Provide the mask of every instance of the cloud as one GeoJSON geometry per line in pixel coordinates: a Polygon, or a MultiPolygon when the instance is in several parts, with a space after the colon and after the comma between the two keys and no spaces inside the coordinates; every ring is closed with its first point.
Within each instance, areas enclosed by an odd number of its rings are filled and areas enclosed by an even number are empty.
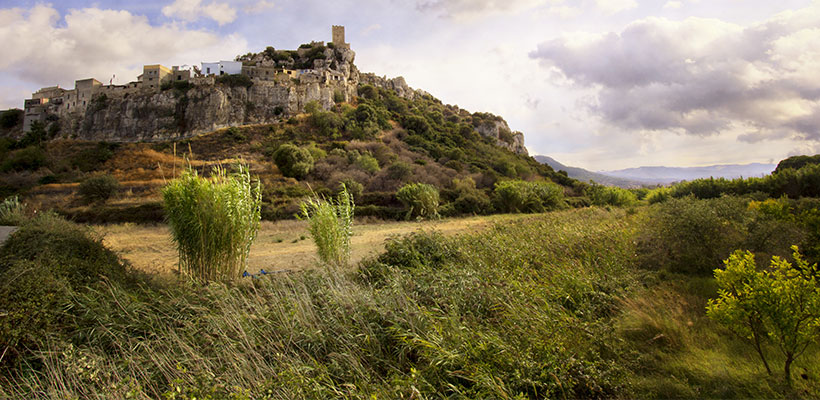
{"type": "Polygon", "coordinates": [[[262,12],[275,6],[275,2],[264,0],[260,0],[260,1],[247,5],[242,8],[243,12],[247,14],[254,14],[262,12]]]}
{"type": "Polygon", "coordinates": [[[638,6],[637,2],[634,0],[596,0],[596,4],[599,9],[606,14],[614,14],[634,8],[638,6]]]}
{"type": "Polygon", "coordinates": [[[57,84],[72,84],[75,79],[93,77],[106,82],[115,73],[120,81],[127,79],[134,80],[144,64],[200,62],[203,58],[228,57],[247,51],[247,45],[244,39],[232,35],[220,36],[203,31],[187,30],[173,24],[158,26],[151,25],[146,17],[134,15],[126,11],[103,10],[92,8],[72,10],[62,18],[53,7],[40,5],[29,10],[19,9],[0,9],[0,42],[5,43],[4,57],[0,58],[0,68],[6,76],[20,82],[29,82],[37,87],[57,84]]]}
{"type": "MultiPolygon", "coordinates": [[[[184,21],[191,22],[196,21],[204,17],[211,19],[218,23],[220,26],[235,21],[237,16],[236,10],[227,3],[222,3],[214,1],[205,5],[202,4],[202,0],[175,0],[173,3],[162,8],[163,15],[172,18],[178,18],[184,21]]],[[[263,1],[255,5],[257,6],[262,3],[268,3],[263,1]]]]}
{"type": "Polygon", "coordinates": [[[665,9],[677,9],[681,8],[683,4],[682,3],[681,1],[669,1],[662,7],[665,9]]]}
{"type": "Polygon", "coordinates": [[[820,4],[805,9],[779,14],[761,23],[742,26],[711,19],[689,18],[680,22],[659,18],[648,18],[631,23],[620,33],[570,35],[541,43],[529,56],[549,68],[556,68],[577,86],[597,89],[597,96],[587,104],[588,109],[609,125],[632,131],[668,131],[702,136],[743,131],[738,140],[750,142],[788,137],[800,140],[820,141],[820,74],[820,27],[820,4]]]}
{"type": "Polygon", "coordinates": [[[419,11],[435,13],[441,16],[458,18],[473,17],[484,15],[497,12],[509,12],[513,13],[550,3],[563,2],[563,0],[454,0],[416,0],[416,7],[419,11]]]}
{"type": "Polygon", "coordinates": [[[382,29],[382,26],[379,24],[372,24],[374,25],[370,25],[360,31],[362,36],[366,36],[373,32],[378,31],[382,29]]]}

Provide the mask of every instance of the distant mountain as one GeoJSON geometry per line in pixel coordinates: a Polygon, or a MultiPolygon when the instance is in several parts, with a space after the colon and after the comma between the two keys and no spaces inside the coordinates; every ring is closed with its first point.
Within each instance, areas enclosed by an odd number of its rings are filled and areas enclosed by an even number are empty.
{"type": "Polygon", "coordinates": [[[625,188],[638,188],[647,184],[640,181],[610,176],[594,172],[581,168],[567,166],[548,156],[537,155],[533,157],[539,162],[548,165],[557,171],[561,170],[566,171],[569,177],[585,182],[593,181],[606,186],[615,186],[625,188]]]}
{"type": "Polygon", "coordinates": [[[643,182],[649,184],[667,184],[684,180],[691,180],[710,177],[731,179],[736,178],[760,177],[771,173],[776,168],[775,164],[752,163],[740,165],[736,164],[706,166],[702,167],[667,167],[659,166],[631,168],[611,171],[602,171],[598,173],[615,177],[643,182]]]}

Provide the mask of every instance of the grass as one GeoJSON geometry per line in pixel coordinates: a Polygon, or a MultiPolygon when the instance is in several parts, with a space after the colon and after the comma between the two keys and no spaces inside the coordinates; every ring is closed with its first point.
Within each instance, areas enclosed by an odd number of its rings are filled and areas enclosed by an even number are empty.
{"type": "MultiPolygon", "coordinates": [[[[171,240],[168,226],[164,224],[146,225],[125,223],[127,224],[98,225],[93,228],[104,237],[104,243],[123,257],[136,269],[148,273],[171,276],[175,272],[178,255],[171,240]]],[[[260,269],[271,271],[311,269],[318,262],[315,245],[303,239],[309,235],[307,222],[294,220],[272,221],[262,221],[256,238],[248,255],[249,272],[256,272],[260,269]]],[[[518,221],[525,217],[519,215],[504,215],[469,217],[416,222],[371,220],[357,217],[352,230],[350,263],[355,265],[365,258],[376,255],[384,249],[385,240],[394,236],[406,235],[420,229],[440,231],[447,236],[465,232],[479,232],[493,224],[518,221]]]]}
{"type": "Polygon", "coordinates": [[[199,177],[194,170],[187,170],[181,177],[170,182],[163,190],[164,205],[172,236],[178,250],[180,272],[198,281],[227,280],[238,278],[247,267],[247,257],[258,230],[261,210],[261,190],[259,181],[253,181],[247,169],[240,165],[237,172],[229,173],[222,169],[216,169],[210,179],[199,177]]]}
{"type": "Polygon", "coordinates": [[[324,264],[334,269],[347,268],[350,257],[350,240],[353,233],[352,228],[354,208],[353,198],[348,192],[346,187],[342,184],[342,189],[337,198],[329,200],[314,194],[314,196],[305,200],[301,206],[301,217],[308,221],[310,233],[317,248],[318,255],[324,264]]]}
{"type": "MultiPolygon", "coordinates": [[[[705,302],[717,292],[714,278],[641,270],[634,264],[644,211],[590,208],[533,215],[512,215],[432,222],[357,225],[351,243],[355,260],[358,238],[369,234],[380,243],[389,231],[412,233],[389,238],[383,251],[336,275],[317,267],[226,283],[163,283],[132,273],[130,280],[102,279],[72,288],[50,332],[29,342],[29,351],[22,361],[0,371],[0,398],[235,398],[239,399],[338,398],[817,398],[818,394],[818,348],[796,362],[794,390],[766,374],[750,347],[705,317],[705,302]],[[418,227],[441,227],[449,230],[447,235],[418,227]]],[[[261,227],[261,248],[304,245],[310,253],[316,251],[308,241],[287,242],[305,235],[307,223],[288,221],[261,227]]],[[[123,225],[109,227],[107,240],[149,228],[123,225]]],[[[17,284],[11,279],[4,290],[17,284]]]]}
{"type": "Polygon", "coordinates": [[[629,218],[620,213],[586,210],[532,217],[519,224],[498,224],[481,233],[446,238],[421,232],[408,239],[395,239],[387,253],[334,280],[318,270],[244,281],[236,286],[216,283],[205,286],[145,284],[130,287],[106,280],[75,293],[69,313],[75,333],[40,341],[29,363],[1,377],[0,397],[166,398],[303,398],[376,397],[380,398],[439,397],[591,397],[616,395],[620,390],[624,370],[611,360],[621,351],[606,325],[618,300],[635,284],[622,263],[633,247],[626,229],[629,218]],[[410,268],[396,254],[407,254],[419,236],[437,252],[417,251],[422,267],[410,268]]]}

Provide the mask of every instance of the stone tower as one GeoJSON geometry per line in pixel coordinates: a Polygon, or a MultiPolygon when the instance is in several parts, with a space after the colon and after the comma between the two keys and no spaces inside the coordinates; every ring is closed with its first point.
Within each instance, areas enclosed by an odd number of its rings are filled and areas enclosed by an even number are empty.
{"type": "Polygon", "coordinates": [[[344,26],[332,25],[332,42],[335,46],[342,47],[349,47],[349,43],[345,43],[345,30],[344,26]]]}

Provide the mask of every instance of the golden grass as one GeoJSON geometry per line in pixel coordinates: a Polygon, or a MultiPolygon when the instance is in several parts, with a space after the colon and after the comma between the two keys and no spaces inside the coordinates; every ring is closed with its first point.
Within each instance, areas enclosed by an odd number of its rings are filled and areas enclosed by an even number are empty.
{"type": "MultiPolygon", "coordinates": [[[[249,272],[257,272],[261,269],[268,271],[293,270],[312,268],[317,264],[316,249],[307,230],[307,223],[303,221],[288,220],[273,222],[263,221],[256,240],[252,246],[249,258],[249,272]]],[[[97,226],[97,231],[104,235],[104,244],[117,252],[137,269],[151,273],[170,274],[177,270],[177,253],[171,241],[170,231],[166,225],[149,226],[129,224],[97,226]]],[[[417,222],[388,222],[354,223],[351,244],[351,264],[354,265],[367,256],[378,254],[384,247],[385,240],[392,236],[405,234],[418,230],[436,230],[447,235],[480,231],[495,222],[515,220],[525,218],[525,215],[496,215],[417,222]]]]}

